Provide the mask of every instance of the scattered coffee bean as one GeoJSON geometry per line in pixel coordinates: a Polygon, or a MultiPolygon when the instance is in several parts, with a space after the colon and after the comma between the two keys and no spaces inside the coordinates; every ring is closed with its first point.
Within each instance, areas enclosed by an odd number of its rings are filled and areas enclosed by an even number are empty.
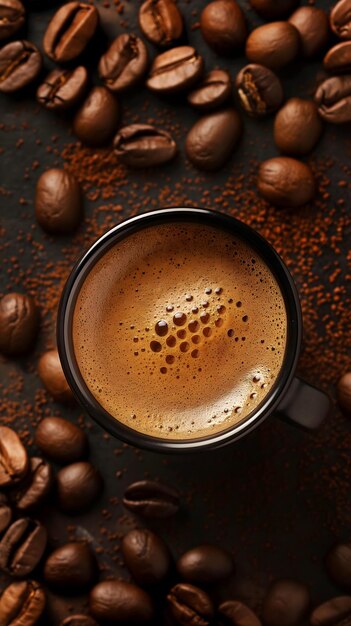
{"type": "Polygon", "coordinates": [[[241,103],[245,111],[250,115],[254,117],[259,117],[267,115],[276,111],[282,104],[284,97],[282,85],[278,77],[269,69],[261,65],[254,64],[250,64],[241,69],[236,78],[236,85],[241,103]]]}
{"type": "Polygon", "coordinates": [[[330,33],[329,26],[329,22],[327,14],[323,9],[311,6],[304,6],[298,8],[289,19],[289,23],[293,25],[298,31],[300,35],[301,45],[301,51],[304,58],[311,58],[323,51],[328,41],[330,33]]]}
{"type": "Polygon", "coordinates": [[[162,539],[152,532],[146,529],[136,529],[131,531],[125,535],[122,541],[122,551],[125,563],[137,583],[143,586],[151,586],[165,582],[169,574],[171,567],[171,557],[169,549],[162,539]]]}
{"type": "Polygon", "coordinates": [[[39,312],[32,298],[26,294],[16,293],[9,293],[2,297],[0,301],[0,351],[5,354],[11,356],[19,355],[28,351],[32,346],[36,337],[39,325],[39,312]]]}
{"type": "Polygon", "coordinates": [[[230,554],[224,550],[216,546],[208,544],[203,544],[188,551],[181,556],[177,563],[177,568],[178,572],[182,578],[191,583],[198,584],[207,584],[216,583],[229,577],[234,572],[234,566],[232,558],[230,554]]]}
{"type": "Polygon", "coordinates": [[[177,145],[168,132],[146,124],[133,124],[119,130],[114,140],[114,150],[119,160],[126,165],[136,168],[151,167],[165,163],[174,158],[177,151],[177,145]]]}
{"type": "Polygon", "coordinates": [[[14,485],[19,481],[25,477],[29,467],[29,461],[26,449],[24,447],[16,432],[5,426],[0,426],[0,487],[10,487],[14,485]]]}
{"type": "Polygon", "coordinates": [[[34,626],[37,622],[45,609],[45,594],[39,583],[29,580],[13,583],[4,589],[0,598],[0,624],[3,626],[34,626]]]}
{"type": "Polygon", "coordinates": [[[96,559],[90,548],[86,543],[76,542],[72,542],[64,545],[58,548],[51,553],[44,564],[44,577],[46,582],[54,588],[63,589],[70,592],[78,592],[84,590],[92,584],[96,574],[96,559]]]}
{"type": "Polygon", "coordinates": [[[117,625],[126,623],[132,625],[140,625],[148,622],[152,619],[154,612],[153,605],[150,596],[144,591],[135,585],[129,583],[116,580],[108,580],[98,584],[91,590],[89,600],[90,610],[93,616],[98,620],[112,622],[117,625]]]}
{"type": "Polygon", "coordinates": [[[339,379],[337,389],[338,400],[342,409],[347,413],[351,413],[351,372],[347,372],[339,379]]]}
{"type": "Polygon", "coordinates": [[[242,126],[240,118],[237,112],[233,109],[228,109],[217,112],[211,113],[199,119],[190,130],[186,138],[185,148],[188,159],[198,168],[202,170],[209,171],[217,170],[221,167],[228,161],[237,145],[241,136],[242,130],[242,126]]]}
{"type": "Polygon", "coordinates": [[[187,626],[191,624],[202,626],[208,626],[214,615],[214,608],[210,597],[202,590],[192,585],[185,583],[179,583],[172,588],[167,596],[168,605],[172,616],[176,621],[176,623],[182,626],[187,626]]]}
{"type": "Polygon", "coordinates": [[[85,67],[80,66],[72,70],[55,69],[46,77],[44,81],[39,87],[37,91],[37,99],[46,109],[58,111],[66,110],[76,105],[82,98],[86,90],[88,82],[88,74],[85,67]]]}
{"type": "Polygon", "coordinates": [[[278,580],[272,583],[263,602],[262,613],[263,620],[267,626],[294,626],[303,620],[308,610],[310,602],[310,596],[307,586],[297,581],[285,579],[286,580],[278,580]]]}
{"type": "Polygon", "coordinates": [[[11,93],[23,88],[36,79],[40,72],[42,67],[42,57],[40,52],[34,44],[24,40],[9,43],[0,49],[0,92],[7,93],[11,93]]]}
{"type": "Polygon", "coordinates": [[[227,102],[231,95],[232,89],[231,79],[229,73],[224,70],[217,69],[211,71],[195,89],[188,94],[187,99],[189,103],[195,108],[202,111],[211,111],[219,107],[226,102],[227,102]]]}
{"type": "Polygon", "coordinates": [[[303,205],[311,201],[314,197],[316,185],[313,174],[309,166],[297,160],[287,157],[276,157],[263,162],[259,168],[258,183],[258,189],[263,198],[275,205],[295,208],[303,205]]]}
{"type": "Polygon", "coordinates": [[[348,626],[351,622],[351,596],[343,596],[337,597],[331,599],[314,609],[310,617],[310,622],[311,626],[348,626]]]}
{"type": "Polygon", "coordinates": [[[330,24],[333,31],[339,38],[349,40],[347,39],[351,39],[351,19],[350,4],[350,0],[340,0],[332,9],[330,15],[330,24]]]}
{"type": "Polygon", "coordinates": [[[315,100],[318,106],[319,114],[325,121],[336,124],[346,123],[351,121],[351,74],[329,78],[322,83],[318,88],[315,95],[315,100]]]}
{"type": "Polygon", "coordinates": [[[323,62],[324,68],[329,72],[336,74],[346,74],[351,72],[351,41],[346,41],[338,44],[331,48],[325,56],[323,62]]]}
{"type": "Polygon", "coordinates": [[[261,626],[261,622],[254,612],[246,605],[239,601],[228,601],[221,603],[218,609],[219,626],[261,626]]]}
{"type": "Polygon", "coordinates": [[[265,18],[270,19],[277,19],[285,17],[293,11],[295,7],[299,4],[299,0],[249,0],[250,5],[256,10],[258,14],[265,18]]]}
{"type": "Polygon", "coordinates": [[[139,11],[139,24],[142,31],[146,38],[153,43],[160,46],[167,46],[173,43],[180,38],[183,32],[183,19],[175,0],[147,0],[141,4],[139,11]]]}
{"type": "Polygon", "coordinates": [[[296,58],[299,52],[300,44],[300,36],[298,31],[290,22],[279,21],[270,23],[260,26],[251,32],[246,43],[246,57],[253,63],[261,64],[273,70],[278,70],[290,63],[296,58]]]}
{"type": "Polygon", "coordinates": [[[338,544],[333,547],[328,554],[326,560],[326,566],[329,574],[335,583],[342,588],[347,590],[351,590],[351,543],[347,543],[343,544],[338,544]]]}
{"type": "Polygon", "coordinates": [[[88,448],[88,442],[84,431],[73,423],[65,419],[53,416],[45,418],[41,421],[36,430],[35,435],[35,443],[46,456],[56,462],[64,464],[71,463],[80,460],[86,456],[88,448]]]}
{"type": "Polygon", "coordinates": [[[117,127],[120,115],[120,108],[117,99],[113,96],[109,90],[104,87],[97,86],[93,88],[81,107],[76,114],[73,123],[73,129],[75,134],[82,142],[92,146],[99,146],[108,143],[115,132],[117,127]]]}
{"type": "Polygon", "coordinates": [[[106,87],[115,92],[119,92],[125,90],[134,86],[142,79],[146,72],[149,58],[147,48],[142,40],[134,35],[125,33],[116,38],[101,58],[98,67],[99,75],[106,87]]]}
{"type": "Polygon", "coordinates": [[[0,533],[2,533],[7,529],[10,524],[12,517],[12,511],[7,498],[5,494],[1,493],[0,494],[0,533]]]}
{"type": "Polygon", "coordinates": [[[55,348],[45,353],[40,357],[38,365],[38,373],[41,380],[47,390],[53,398],[55,400],[59,402],[71,402],[74,398],[73,394],[66,380],[61,364],[58,352],[55,348]]]}
{"type": "Polygon", "coordinates": [[[57,477],[58,500],[61,507],[64,511],[73,513],[82,511],[90,507],[101,493],[103,485],[101,476],[97,469],[89,462],[82,461],[71,464],[63,468],[58,472],[57,477]]]}
{"type": "Polygon", "coordinates": [[[26,518],[22,518],[11,524],[1,539],[0,544],[0,570],[15,577],[24,577],[31,573],[37,565],[42,557],[47,544],[47,533],[45,528],[40,522],[26,518]]]}
{"type": "Polygon", "coordinates": [[[68,617],[63,620],[60,624],[60,626],[98,626],[97,622],[91,617],[86,615],[80,614],[76,614],[68,617]]]}
{"type": "Polygon", "coordinates": [[[79,184],[71,174],[63,169],[54,168],[46,171],[39,177],[36,187],[35,202],[35,211],[36,219],[45,231],[54,234],[65,234],[74,231],[77,227],[82,217],[82,196],[79,184]]]}
{"type": "Polygon", "coordinates": [[[190,89],[201,76],[203,69],[203,59],[192,46],[181,46],[167,51],[157,56],[154,60],[146,83],[148,88],[153,91],[158,93],[171,94],[190,89]]]}
{"type": "Polygon", "coordinates": [[[180,507],[179,496],[176,490],[168,486],[161,483],[149,480],[145,480],[135,482],[128,486],[125,492],[123,500],[124,506],[133,512],[141,515],[147,517],[163,518],[176,514],[180,507]]]}
{"type": "Polygon", "coordinates": [[[297,156],[307,154],[314,149],[322,134],[323,127],[316,104],[312,101],[299,98],[291,98],[277,113],[274,124],[274,138],[277,148],[284,154],[293,155],[297,156]]]}
{"type": "Polygon", "coordinates": [[[28,475],[16,490],[11,493],[11,500],[16,507],[16,509],[22,512],[36,508],[45,499],[52,489],[54,479],[52,467],[49,463],[38,457],[34,457],[30,459],[30,470],[28,475]]]}
{"type": "Polygon", "coordinates": [[[0,0],[0,40],[10,37],[23,27],[25,20],[25,10],[21,0],[0,0]]]}
{"type": "Polygon", "coordinates": [[[200,19],[200,27],[202,35],[209,46],[218,53],[224,55],[231,55],[244,45],[247,35],[247,27],[244,14],[238,3],[234,0],[215,0],[206,5],[201,14],[200,19]]]}
{"type": "Polygon", "coordinates": [[[60,7],[51,20],[44,35],[43,44],[44,50],[48,57],[57,62],[62,63],[73,60],[81,54],[94,34],[98,24],[98,10],[92,5],[76,1],[70,2],[60,7]]]}

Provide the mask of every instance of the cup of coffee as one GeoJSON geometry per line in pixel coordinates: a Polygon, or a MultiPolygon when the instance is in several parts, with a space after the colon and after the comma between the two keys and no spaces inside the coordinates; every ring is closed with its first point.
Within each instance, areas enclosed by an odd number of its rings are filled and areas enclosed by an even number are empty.
{"type": "Polygon", "coordinates": [[[317,428],[329,412],[330,404],[328,396],[294,376],[301,345],[302,321],[298,295],[292,278],[279,256],[264,238],[245,224],[229,216],[209,210],[194,208],[170,208],[151,212],[128,219],[106,233],[88,250],[74,268],[63,291],[58,314],[58,346],[63,369],[74,394],[90,415],[110,433],[131,444],[153,450],[181,452],[215,448],[236,440],[249,432],[274,412],[309,429],[317,428]]]}

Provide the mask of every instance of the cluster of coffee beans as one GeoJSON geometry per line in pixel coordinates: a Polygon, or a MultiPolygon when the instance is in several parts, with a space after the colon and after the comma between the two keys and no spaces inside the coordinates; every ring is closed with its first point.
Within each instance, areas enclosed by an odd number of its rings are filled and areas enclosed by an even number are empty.
{"type": "MultiPolygon", "coordinates": [[[[72,66],[92,42],[98,30],[99,14],[96,6],[76,1],[69,2],[59,8],[48,25],[43,40],[43,49],[49,59],[63,66],[50,72],[37,90],[37,99],[45,107],[54,111],[73,109],[73,130],[81,141],[91,146],[107,145],[113,138],[113,147],[119,161],[130,167],[151,167],[170,161],[177,154],[177,144],[167,130],[142,123],[135,124],[122,128],[116,133],[120,117],[119,94],[144,83],[149,90],[162,96],[185,95],[189,104],[204,114],[187,133],[185,148],[188,159],[200,170],[216,170],[226,163],[238,144],[242,131],[242,121],[232,105],[232,80],[228,72],[222,69],[214,69],[205,74],[203,57],[190,45],[184,45],[184,20],[175,0],[145,0],[139,8],[139,26],[145,38],[154,45],[166,49],[150,60],[150,53],[142,38],[132,33],[120,34],[110,45],[98,62],[98,74],[103,85],[93,87],[86,96],[89,81],[87,69],[82,65],[72,66]]],[[[277,112],[274,126],[274,140],[282,156],[263,162],[258,173],[258,190],[265,199],[278,206],[298,207],[313,199],[316,188],[314,176],[310,167],[295,158],[309,153],[316,145],[322,133],[322,119],[334,123],[351,122],[351,25],[349,0],[339,0],[329,14],[313,6],[298,7],[299,1],[250,0],[251,5],[265,20],[272,20],[249,33],[246,17],[236,0],[212,0],[203,10],[200,17],[200,27],[204,40],[220,56],[234,56],[243,49],[250,63],[239,72],[234,81],[238,98],[246,112],[251,116],[260,117],[277,112]],[[332,34],[343,41],[333,46],[324,57],[324,69],[331,75],[320,84],[315,95],[315,102],[297,97],[287,101],[283,107],[284,95],[282,84],[276,73],[298,59],[308,60],[324,52],[332,34]]],[[[0,50],[0,91],[10,93],[19,90],[38,78],[43,64],[42,54],[34,44],[25,40],[11,41],[0,50]]],[[[21,29],[25,20],[25,10],[20,0],[0,0],[0,39],[11,37],[21,29]]],[[[77,190],[72,191],[76,211],[56,217],[51,210],[50,201],[37,204],[38,221],[48,230],[55,228],[55,221],[61,218],[64,228],[72,228],[77,222],[80,204],[77,190]]]]}

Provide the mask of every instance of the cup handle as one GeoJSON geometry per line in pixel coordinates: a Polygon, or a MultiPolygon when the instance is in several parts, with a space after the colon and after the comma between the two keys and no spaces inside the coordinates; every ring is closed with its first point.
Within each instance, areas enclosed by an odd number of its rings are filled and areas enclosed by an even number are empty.
{"type": "Polygon", "coordinates": [[[282,419],[309,430],[317,429],[328,416],[331,409],[331,401],[328,395],[311,385],[296,377],[295,377],[282,401],[278,407],[277,414],[282,419]]]}

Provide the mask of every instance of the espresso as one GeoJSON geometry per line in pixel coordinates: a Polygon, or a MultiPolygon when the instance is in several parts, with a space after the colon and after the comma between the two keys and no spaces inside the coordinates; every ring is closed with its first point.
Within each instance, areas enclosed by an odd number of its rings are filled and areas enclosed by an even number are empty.
{"type": "Polygon", "coordinates": [[[195,223],[174,223],[149,227],[127,237],[108,250],[96,263],[84,280],[77,298],[73,318],[73,343],[76,361],[87,386],[95,398],[116,420],[144,434],[165,439],[189,439],[212,435],[243,421],[257,408],[270,391],[280,372],[285,354],[287,323],[284,299],[276,279],[259,255],[243,241],[222,230],[195,223]]]}

